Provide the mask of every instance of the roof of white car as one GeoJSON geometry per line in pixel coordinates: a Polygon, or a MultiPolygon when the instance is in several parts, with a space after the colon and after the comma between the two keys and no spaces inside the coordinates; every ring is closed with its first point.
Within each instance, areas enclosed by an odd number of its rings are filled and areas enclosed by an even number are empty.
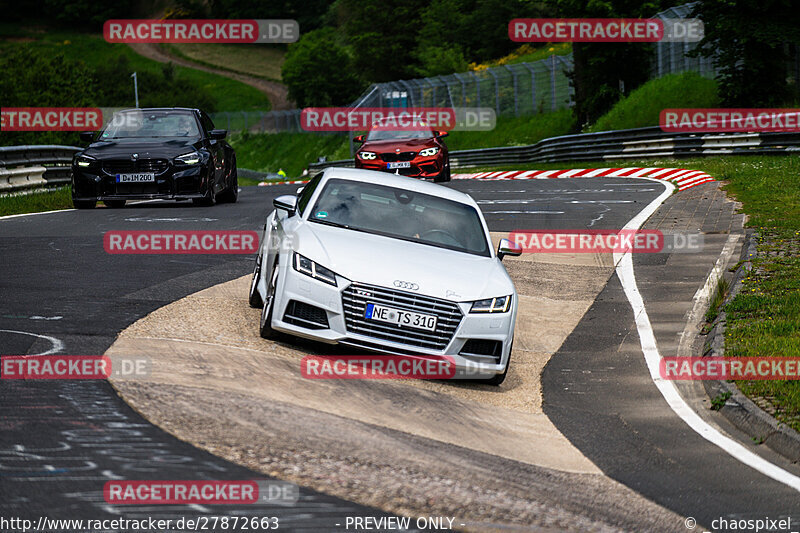
{"type": "Polygon", "coordinates": [[[325,178],[343,179],[384,185],[435,196],[465,204],[476,206],[475,201],[467,194],[436,184],[413,178],[382,172],[369,170],[337,167],[331,167],[325,170],[325,178]]]}

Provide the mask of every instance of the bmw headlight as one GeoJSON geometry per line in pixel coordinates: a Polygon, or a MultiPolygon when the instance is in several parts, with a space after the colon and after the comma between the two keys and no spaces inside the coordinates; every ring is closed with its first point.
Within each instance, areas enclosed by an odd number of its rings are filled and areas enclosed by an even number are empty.
{"type": "Polygon", "coordinates": [[[85,168],[89,167],[98,160],[97,159],[84,155],[76,157],[75,162],[78,167],[85,168]]]}
{"type": "Polygon", "coordinates": [[[510,308],[512,295],[500,297],[485,299],[473,302],[470,313],[500,313],[507,312],[510,308]]]}
{"type": "Polygon", "coordinates": [[[182,164],[189,165],[194,165],[200,162],[201,158],[201,154],[196,151],[181,155],[175,158],[176,161],[182,164]]]}
{"type": "Polygon", "coordinates": [[[366,160],[373,160],[377,158],[377,154],[375,152],[363,151],[362,152],[358,152],[358,155],[361,159],[366,160]]]}
{"type": "Polygon", "coordinates": [[[431,147],[433,148],[428,148],[424,149],[419,152],[419,155],[423,157],[432,156],[438,153],[440,148],[436,147],[431,147]]]}
{"type": "Polygon", "coordinates": [[[296,271],[337,287],[336,274],[332,271],[301,255],[295,252],[293,264],[296,271]]]}

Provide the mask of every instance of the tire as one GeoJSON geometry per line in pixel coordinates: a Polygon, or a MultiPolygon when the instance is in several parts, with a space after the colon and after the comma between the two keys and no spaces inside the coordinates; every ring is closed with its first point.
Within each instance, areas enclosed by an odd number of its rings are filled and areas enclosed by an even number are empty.
{"type": "Polygon", "coordinates": [[[434,182],[437,183],[448,182],[451,180],[450,173],[450,169],[448,166],[446,169],[442,171],[439,175],[434,178],[434,182]]]}
{"type": "Polygon", "coordinates": [[[256,260],[256,264],[254,268],[253,276],[251,282],[249,296],[249,305],[253,308],[263,308],[263,300],[257,289],[257,285],[260,279],[261,273],[261,266],[262,258],[260,254],[259,254],[256,260]]]}
{"type": "Polygon", "coordinates": [[[510,364],[511,356],[511,352],[513,349],[513,340],[509,352],[509,357],[506,366],[504,370],[501,374],[497,374],[490,378],[481,381],[484,384],[496,386],[501,385],[504,381],[507,375],[510,364]]]}
{"type": "Polygon", "coordinates": [[[96,205],[96,200],[82,200],[72,199],[73,206],[77,209],[94,209],[96,205]]]}
{"type": "Polygon", "coordinates": [[[110,208],[115,209],[123,208],[126,204],[126,200],[104,200],[103,202],[106,206],[110,208]]]}
{"type": "Polygon", "coordinates": [[[260,322],[260,334],[262,338],[269,339],[274,339],[277,333],[271,326],[274,305],[275,293],[279,269],[279,256],[276,257],[271,274],[270,282],[267,288],[267,294],[263,304],[260,322]]]}
{"type": "Polygon", "coordinates": [[[235,203],[238,198],[238,174],[235,166],[232,172],[231,185],[217,196],[217,203],[235,203]]]}
{"type": "Polygon", "coordinates": [[[216,202],[216,194],[214,190],[214,184],[211,182],[209,182],[207,190],[203,198],[193,198],[192,201],[195,206],[199,206],[208,207],[213,206],[216,202]]]}

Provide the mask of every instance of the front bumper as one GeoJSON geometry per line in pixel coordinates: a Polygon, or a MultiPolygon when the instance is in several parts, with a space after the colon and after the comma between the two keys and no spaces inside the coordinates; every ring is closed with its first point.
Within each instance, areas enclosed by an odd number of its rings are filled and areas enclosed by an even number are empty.
{"type": "Polygon", "coordinates": [[[428,157],[416,157],[409,161],[410,166],[408,168],[390,169],[388,167],[389,162],[380,159],[382,154],[378,154],[378,159],[372,160],[363,160],[356,156],[355,163],[355,168],[393,173],[398,173],[404,176],[411,177],[432,179],[438,176],[446,169],[449,164],[445,155],[441,153],[428,157]]]}
{"type": "MultiPolygon", "coordinates": [[[[469,314],[470,302],[448,302],[458,311],[460,318],[441,342],[440,347],[422,346],[418,342],[420,330],[413,331],[395,326],[398,339],[389,341],[387,334],[378,336],[354,326],[353,317],[363,309],[354,305],[351,296],[353,287],[368,288],[372,287],[338,277],[338,287],[331,286],[297,272],[290,265],[285,267],[285,274],[280,276],[274,305],[272,327],[276,330],[293,335],[327,343],[347,345],[362,350],[380,353],[402,355],[428,355],[449,356],[454,360],[458,378],[465,379],[488,378],[503,372],[509,359],[516,315],[516,301],[509,312],[490,314],[469,314]],[[465,353],[476,343],[466,344],[472,340],[488,341],[497,348],[493,355],[465,353]],[[305,319],[312,318],[316,323],[296,319],[297,302],[320,309],[318,320],[305,314],[305,319]],[[404,334],[410,334],[404,340],[404,334]]],[[[438,311],[416,307],[394,306],[438,315],[438,311]]],[[[377,288],[381,290],[399,292],[394,289],[377,288]]],[[[365,296],[364,301],[371,301],[370,296],[365,296]]]]}
{"type": "Polygon", "coordinates": [[[155,182],[137,183],[118,183],[115,175],[111,175],[100,168],[85,169],[72,165],[72,196],[78,200],[161,199],[171,199],[178,200],[198,198],[202,198],[207,190],[209,182],[209,173],[206,165],[197,165],[182,167],[170,165],[166,171],[155,175],[155,182]]]}

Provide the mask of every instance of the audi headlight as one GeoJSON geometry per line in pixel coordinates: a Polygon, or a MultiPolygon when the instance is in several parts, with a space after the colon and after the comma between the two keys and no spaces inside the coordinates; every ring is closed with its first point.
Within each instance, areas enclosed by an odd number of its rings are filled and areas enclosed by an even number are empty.
{"type": "Polygon", "coordinates": [[[358,152],[358,155],[361,159],[366,160],[373,160],[377,158],[377,154],[375,152],[363,151],[362,152],[358,152]]]}
{"type": "Polygon", "coordinates": [[[440,148],[436,147],[431,147],[433,148],[428,148],[424,149],[419,152],[419,155],[423,157],[432,156],[438,153],[440,148]]]}
{"type": "Polygon", "coordinates": [[[295,252],[293,264],[296,271],[337,287],[336,274],[332,271],[301,255],[295,252]]]}
{"type": "Polygon", "coordinates": [[[96,159],[85,155],[80,156],[76,157],[75,162],[78,167],[86,168],[90,166],[97,161],[96,159]]]}
{"type": "Polygon", "coordinates": [[[176,161],[182,164],[190,165],[194,165],[200,162],[201,158],[201,154],[196,151],[181,155],[175,158],[176,161]]]}
{"type": "Polygon", "coordinates": [[[510,309],[512,296],[508,296],[485,299],[473,302],[470,311],[472,313],[501,313],[506,312],[510,309]]]}

